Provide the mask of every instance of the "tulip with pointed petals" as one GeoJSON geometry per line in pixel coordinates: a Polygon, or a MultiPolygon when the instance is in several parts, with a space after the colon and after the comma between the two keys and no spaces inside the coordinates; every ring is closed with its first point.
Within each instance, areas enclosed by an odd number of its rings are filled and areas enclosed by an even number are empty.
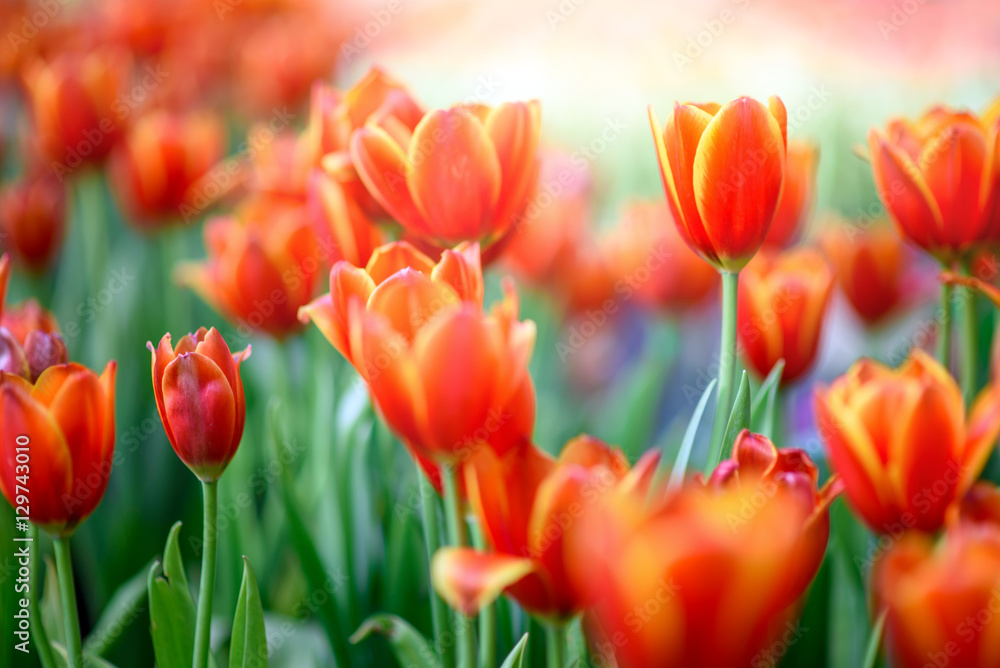
{"type": "Polygon", "coordinates": [[[239,365],[250,355],[250,347],[234,355],[216,329],[202,329],[182,337],[176,348],[172,347],[169,333],[164,335],[156,348],[146,343],[152,354],[152,380],[158,411],[169,441],[178,456],[200,480],[210,483],[219,479],[240,445],[245,423],[245,399],[239,365]]]}

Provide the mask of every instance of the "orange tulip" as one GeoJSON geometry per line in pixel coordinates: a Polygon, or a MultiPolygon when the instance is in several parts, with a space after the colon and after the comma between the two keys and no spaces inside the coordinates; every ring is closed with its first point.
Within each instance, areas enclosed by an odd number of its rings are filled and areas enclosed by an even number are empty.
{"type": "Polygon", "coordinates": [[[661,125],[652,106],[648,110],[666,197],[681,236],[701,256],[720,270],[732,272],[741,270],[762,245],[772,224],[780,199],[785,170],[787,112],[780,98],[771,97],[766,105],[745,96],[723,106],[716,104],[676,104],[665,126],[661,125]]]}
{"type": "Polygon", "coordinates": [[[196,332],[183,337],[174,350],[171,345],[170,333],[165,334],[155,350],[150,341],[146,344],[152,355],[152,380],[158,411],[169,441],[178,456],[198,478],[205,482],[212,482],[219,479],[239,447],[245,424],[245,399],[239,365],[250,355],[251,347],[234,354],[216,329],[201,328],[196,332]]]}
{"type": "Polygon", "coordinates": [[[342,261],[335,264],[330,274],[330,291],[299,311],[304,322],[311,320],[366,381],[373,399],[391,428],[415,451],[436,462],[462,462],[469,448],[486,441],[501,454],[530,435],[534,424],[534,388],[527,370],[535,337],[534,323],[517,321],[517,301],[512,289],[490,315],[482,314],[483,282],[477,244],[445,251],[437,265],[406,242],[397,242],[377,248],[364,269],[342,261]]]}
{"type": "Polygon", "coordinates": [[[118,50],[96,49],[84,54],[65,52],[48,62],[37,61],[27,68],[24,76],[36,130],[44,150],[53,163],[54,170],[60,180],[82,164],[100,162],[108,155],[120,137],[130,109],[119,95],[126,89],[131,67],[130,59],[118,50]]]}
{"type": "Polygon", "coordinates": [[[505,590],[532,614],[563,622],[584,608],[585,604],[567,578],[564,546],[586,508],[614,489],[629,490],[638,495],[644,494],[658,462],[658,453],[652,452],[631,469],[622,452],[591,436],[580,436],[567,443],[556,461],[527,442],[502,456],[487,448],[479,448],[465,467],[465,479],[470,501],[493,551],[485,553],[468,548],[443,548],[434,555],[431,573],[435,588],[451,606],[471,616],[505,590]]]}
{"type": "Polygon", "coordinates": [[[801,234],[803,223],[808,217],[814,198],[817,165],[819,156],[819,149],[811,143],[799,141],[790,141],[787,146],[786,169],[783,189],[771,228],[764,242],[764,246],[775,249],[785,248],[796,242],[801,234]]]}
{"type": "Polygon", "coordinates": [[[832,266],[838,287],[867,326],[874,327],[897,314],[912,300],[912,283],[910,273],[912,257],[894,230],[883,225],[863,228],[844,224],[824,230],[820,238],[822,250],[832,266]]]}
{"type": "Polygon", "coordinates": [[[494,241],[506,231],[521,208],[531,189],[540,122],[540,104],[533,102],[504,103],[492,108],[482,105],[463,104],[427,113],[411,133],[400,130],[398,123],[371,121],[352,135],[351,155],[359,176],[371,194],[387,212],[409,231],[440,245],[450,245],[465,240],[494,241]]]}
{"type": "Polygon", "coordinates": [[[313,170],[310,175],[306,200],[311,220],[317,237],[321,243],[337,249],[334,260],[343,259],[357,266],[365,265],[382,240],[382,234],[362,208],[341,183],[319,170],[313,170]]]}
{"type": "Polygon", "coordinates": [[[195,210],[193,186],[223,157],[225,146],[224,127],[214,116],[206,114],[178,115],[160,111],[142,116],[112,156],[110,165],[112,179],[128,221],[143,231],[155,231],[164,225],[189,219],[195,210]]]}
{"type": "Polygon", "coordinates": [[[103,496],[111,470],[115,436],[114,411],[114,386],[116,363],[108,362],[101,377],[79,364],[63,364],[47,369],[33,386],[23,378],[0,372],[0,490],[11,504],[20,506],[18,484],[30,488],[29,509],[31,521],[55,536],[67,536],[94,511],[103,496]],[[31,476],[26,485],[18,476],[31,476]]]}
{"type": "Polygon", "coordinates": [[[634,297],[641,303],[651,307],[678,313],[699,305],[718,288],[719,274],[694,254],[677,232],[667,204],[635,203],[628,207],[621,223],[614,231],[608,243],[616,277],[615,292],[624,300],[634,297]]]}
{"type": "Polygon", "coordinates": [[[817,469],[802,450],[777,449],[767,438],[744,431],[735,441],[732,459],[722,462],[706,484],[694,479],[678,490],[649,502],[645,495],[609,494],[587,509],[568,537],[565,560],[572,582],[595,601],[594,622],[590,629],[593,652],[608,666],[614,661],[623,668],[769,665],[774,658],[768,648],[795,622],[796,604],[821,566],[829,532],[828,505],[837,493],[836,482],[817,490],[817,469]]]}
{"type": "Polygon", "coordinates": [[[255,332],[263,332],[278,339],[283,339],[297,332],[302,327],[297,318],[298,309],[308,303],[314,294],[321,268],[333,250],[319,245],[302,208],[271,211],[245,223],[232,217],[214,218],[206,224],[204,234],[209,259],[202,263],[185,263],[179,266],[175,274],[178,283],[194,289],[203,299],[235,323],[241,336],[245,337],[255,332]]]}
{"type": "Polygon", "coordinates": [[[1000,434],[1000,386],[989,387],[981,393],[967,418],[961,392],[950,373],[920,349],[914,349],[907,361],[895,371],[869,359],[862,359],[828,388],[818,390],[815,400],[818,425],[835,469],[843,480],[849,503],[875,533],[886,533],[909,529],[933,532],[941,527],[949,504],[963,495],[982,470],[1000,434]]]}
{"type": "Polygon", "coordinates": [[[997,239],[1000,232],[1000,140],[997,126],[987,132],[975,116],[967,112],[958,112],[936,106],[916,121],[893,119],[884,133],[872,128],[868,136],[874,178],[880,196],[902,235],[943,262],[949,263],[965,255],[977,245],[997,239]]]}
{"type": "Polygon", "coordinates": [[[309,124],[302,137],[304,149],[309,155],[310,164],[322,167],[345,188],[350,198],[359,204],[366,214],[373,217],[384,217],[385,213],[360,180],[350,156],[350,142],[353,132],[370,121],[384,128],[391,134],[411,134],[425,113],[423,106],[418,102],[407,87],[377,67],[372,67],[360,81],[347,91],[339,91],[321,83],[313,84],[309,124]]]}
{"type": "MultiPolygon", "coordinates": [[[[886,609],[886,643],[894,665],[900,668],[923,668],[927,666],[947,666],[955,668],[989,668],[1000,664],[1000,516],[965,519],[949,527],[941,540],[935,540],[926,534],[906,533],[875,564],[872,581],[873,593],[879,609],[886,609]]],[[[997,501],[997,489],[992,487],[990,495],[997,501]]]]}
{"type": "Polygon", "coordinates": [[[813,249],[797,249],[774,255],[761,254],[740,274],[737,329],[746,362],[759,377],[765,377],[780,359],[786,360],[781,382],[788,384],[802,377],[810,368],[816,356],[832,284],[833,276],[822,255],[813,249]]]}
{"type": "Polygon", "coordinates": [[[0,241],[3,247],[10,249],[13,255],[31,271],[40,272],[48,267],[61,249],[66,223],[66,196],[65,187],[53,173],[46,170],[26,174],[23,178],[6,186],[0,194],[0,241]]]}

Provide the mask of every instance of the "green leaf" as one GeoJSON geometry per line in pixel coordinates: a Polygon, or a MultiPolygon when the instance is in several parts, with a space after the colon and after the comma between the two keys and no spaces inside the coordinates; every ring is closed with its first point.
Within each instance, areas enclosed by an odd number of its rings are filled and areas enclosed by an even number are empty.
{"type": "Polygon", "coordinates": [[[243,577],[234,620],[230,647],[229,664],[230,668],[267,668],[268,660],[267,639],[262,604],[254,572],[248,559],[244,556],[243,560],[244,566],[243,577]]]}
{"type": "MultiPolygon", "coordinates": [[[[115,665],[100,657],[89,653],[84,653],[84,668],[116,668],[115,665]]],[[[51,645],[54,651],[54,657],[57,664],[58,668],[68,668],[68,655],[64,646],[58,643],[52,642],[51,645]]]]}
{"type": "Polygon", "coordinates": [[[866,651],[863,668],[874,668],[879,655],[888,610],[886,607],[879,615],[871,631],[866,651]]]}
{"type": "Polygon", "coordinates": [[[749,429],[751,421],[751,401],[749,379],[745,369],[742,374],[740,384],[729,419],[723,440],[722,461],[730,456],[734,442],[738,434],[745,429],[749,429]]]}
{"type": "Polygon", "coordinates": [[[357,644],[374,633],[384,636],[388,641],[400,665],[418,668],[440,668],[440,663],[436,654],[426,639],[406,621],[399,617],[389,614],[375,614],[366,619],[350,639],[353,644],[357,644]]]}
{"type": "Polygon", "coordinates": [[[772,368],[758,390],[757,395],[753,398],[751,410],[751,428],[755,433],[759,433],[771,438],[775,438],[775,426],[774,422],[775,408],[780,388],[780,378],[785,367],[785,361],[781,358],[772,368]]]}
{"type": "Polygon", "coordinates": [[[133,623],[141,612],[140,607],[147,598],[148,586],[148,574],[153,564],[147,564],[131,578],[120,586],[109,601],[93,629],[83,643],[84,652],[97,656],[104,656],[122,635],[123,630],[133,623]]]}
{"type": "MultiPolygon", "coordinates": [[[[687,467],[697,432],[702,420],[708,402],[713,393],[717,383],[717,379],[713,379],[705,389],[694,411],[686,429],[683,439],[672,468],[668,485],[668,490],[674,489],[682,483],[687,467]]],[[[666,451],[664,451],[650,490],[659,488],[658,482],[665,473],[666,459],[666,451]]]]}
{"type": "Polygon", "coordinates": [[[188,584],[179,550],[178,538],[182,523],[178,522],[170,529],[163,556],[163,563],[155,562],[149,572],[148,585],[151,627],[151,632],[156,660],[159,668],[190,668],[194,651],[194,643],[196,612],[195,603],[188,584]]]}
{"type": "Polygon", "coordinates": [[[529,634],[525,633],[506,658],[500,668],[522,668],[528,643],[529,634]]]}
{"type": "Polygon", "coordinates": [[[63,643],[65,636],[61,599],[56,567],[51,555],[44,555],[43,559],[45,564],[45,579],[43,588],[41,606],[42,622],[47,632],[51,643],[63,643]]]}

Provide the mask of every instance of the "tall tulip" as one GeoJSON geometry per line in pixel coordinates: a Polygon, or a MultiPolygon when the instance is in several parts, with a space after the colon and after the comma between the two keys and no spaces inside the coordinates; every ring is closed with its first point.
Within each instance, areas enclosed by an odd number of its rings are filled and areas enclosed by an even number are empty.
{"type": "Polygon", "coordinates": [[[948,506],[969,488],[983,468],[1000,435],[1000,386],[984,389],[966,417],[965,405],[957,384],[945,368],[921,350],[916,349],[897,370],[863,358],[829,386],[817,391],[815,400],[818,425],[834,467],[843,481],[848,502],[873,531],[881,534],[910,529],[932,532],[942,528],[948,506]]]}
{"type": "Polygon", "coordinates": [[[813,144],[802,141],[789,141],[787,148],[786,171],[782,192],[772,225],[764,241],[764,245],[773,249],[781,249],[795,243],[801,235],[803,224],[807,220],[814,200],[817,164],[820,150],[813,144]]]}
{"type": "Polygon", "coordinates": [[[768,649],[795,619],[797,602],[815,575],[824,556],[829,530],[828,505],[839,489],[834,481],[818,490],[816,468],[803,450],[777,449],[767,438],[744,431],[735,440],[732,458],[721,463],[705,483],[697,479],[650,502],[645,495],[609,494],[585,511],[570,536],[565,559],[571,581],[595,602],[589,636],[595,654],[624,668],[652,666],[695,668],[714,666],[762,665],[774,660],[768,649]]]}
{"type": "Polygon", "coordinates": [[[822,255],[814,249],[797,249],[774,256],[763,254],[754,259],[741,274],[738,314],[738,331],[745,358],[752,370],[761,378],[765,377],[780,359],[786,360],[781,380],[785,385],[796,381],[808,371],[816,357],[832,285],[833,276],[822,255]]]}
{"type": "Polygon", "coordinates": [[[707,465],[709,471],[720,460],[725,426],[730,413],[735,375],[736,321],[738,274],[760,248],[770,230],[780,199],[786,171],[787,116],[784,104],[773,95],[766,106],[753,98],[741,97],[722,106],[716,103],[698,104],[676,104],[665,126],[661,126],[653,107],[649,106],[649,116],[666,197],[679,233],[693,250],[722,273],[722,322],[717,405],[707,465]]]}
{"type": "Polygon", "coordinates": [[[48,267],[61,249],[66,223],[66,196],[65,187],[52,171],[30,171],[19,180],[5,186],[0,195],[0,229],[3,247],[9,249],[17,259],[31,271],[42,272],[48,267]]]}
{"type": "Polygon", "coordinates": [[[484,105],[464,104],[427,113],[410,134],[385,123],[370,122],[352,135],[351,154],[359,176],[376,201],[407,230],[436,244],[449,246],[465,240],[492,242],[506,232],[530,192],[540,125],[540,106],[538,101],[503,103],[493,108],[484,105]]]}
{"type": "Polygon", "coordinates": [[[211,615],[215,581],[218,496],[218,480],[239,447],[245,423],[245,400],[240,370],[241,363],[250,353],[250,347],[234,355],[216,329],[202,329],[183,337],[175,349],[171,345],[169,332],[163,336],[157,348],[147,343],[152,356],[152,381],[159,414],[169,441],[176,454],[202,482],[204,498],[203,554],[192,666],[204,668],[208,665],[211,615]]]}
{"type": "MultiPolygon", "coordinates": [[[[951,666],[957,668],[987,668],[1000,663],[1000,568],[1000,515],[963,518],[949,526],[940,542],[927,535],[911,533],[902,536],[875,564],[872,581],[873,594],[877,605],[886,611],[886,643],[894,665],[900,668],[922,668],[926,666],[951,666]]],[[[992,487],[987,492],[995,504],[999,501],[996,488],[992,487]]]]}

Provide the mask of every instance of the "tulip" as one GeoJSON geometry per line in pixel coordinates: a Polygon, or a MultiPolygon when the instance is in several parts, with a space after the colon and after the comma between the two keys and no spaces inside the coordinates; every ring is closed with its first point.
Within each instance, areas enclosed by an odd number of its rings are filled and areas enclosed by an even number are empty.
{"type": "Polygon", "coordinates": [[[838,492],[836,481],[817,489],[817,469],[803,450],[778,449],[765,437],[743,431],[734,442],[732,458],[721,463],[705,483],[697,478],[666,494],[659,489],[651,503],[645,494],[608,494],[581,512],[564,549],[570,581],[594,601],[593,622],[589,629],[594,654],[623,668],[653,666],[695,668],[715,666],[768,665],[775,659],[768,649],[795,619],[797,603],[820,567],[829,535],[828,505],[838,492]]]}
{"type": "Polygon", "coordinates": [[[54,164],[55,173],[61,179],[82,163],[99,163],[108,155],[122,134],[124,121],[130,111],[118,96],[126,88],[132,63],[126,54],[112,49],[95,49],[85,54],[64,52],[49,62],[37,61],[26,69],[24,76],[36,130],[45,153],[54,164]]]}
{"type": "Polygon", "coordinates": [[[842,478],[849,503],[874,532],[882,534],[907,529],[934,532],[942,526],[948,506],[967,491],[982,470],[1000,434],[1000,386],[984,389],[966,418],[964,400],[955,381],[945,368],[919,349],[914,349],[907,360],[896,370],[864,358],[853,365],[848,372],[815,394],[817,420],[834,468],[842,478]]]}
{"type": "Polygon", "coordinates": [[[175,115],[161,111],[142,116],[112,156],[110,165],[112,180],[129,222],[142,231],[151,232],[166,224],[189,219],[198,208],[196,183],[223,157],[225,142],[224,128],[214,116],[206,114],[175,115]]]}
{"type": "Polygon", "coordinates": [[[800,235],[803,223],[808,217],[814,198],[817,165],[820,152],[815,145],[800,141],[790,141],[787,146],[786,169],[783,189],[771,228],[764,242],[765,247],[776,249],[784,248],[796,242],[800,235]]]}
{"type": "Polygon", "coordinates": [[[435,587],[447,603],[471,616],[505,590],[533,615],[563,623],[586,606],[566,577],[565,550],[574,521],[584,507],[596,503],[602,495],[620,487],[644,495],[658,461],[658,453],[649,453],[632,470],[622,452],[591,436],[581,436],[568,442],[556,460],[527,443],[501,456],[489,448],[479,448],[464,468],[469,499],[488,541],[491,552],[481,552],[467,548],[444,548],[435,555],[431,569],[435,587]]]}
{"type": "Polygon", "coordinates": [[[537,101],[525,103],[504,103],[492,108],[482,105],[463,104],[427,113],[411,133],[399,132],[396,123],[371,121],[352,135],[351,155],[359,176],[376,201],[407,230],[440,245],[449,246],[464,240],[495,241],[509,228],[531,190],[540,121],[540,107],[537,101]]]}
{"type": "Polygon", "coordinates": [[[330,257],[332,249],[320,247],[301,207],[273,210],[245,223],[232,217],[216,217],[206,224],[204,234],[209,259],[201,263],[181,263],[175,273],[176,282],[195,290],[201,298],[238,325],[242,337],[260,331],[281,340],[297,332],[301,327],[297,317],[298,309],[308,303],[314,293],[322,263],[330,257]]]}
{"type": "Polygon", "coordinates": [[[343,185],[320,170],[312,170],[307,191],[307,205],[315,233],[321,244],[337,249],[335,258],[345,260],[356,266],[366,265],[374,251],[381,243],[381,233],[359,204],[349,194],[343,185]]]}
{"type": "Polygon", "coordinates": [[[17,501],[16,484],[20,475],[30,475],[30,516],[32,522],[55,536],[67,537],[95,510],[103,495],[111,469],[115,438],[114,397],[115,362],[109,362],[101,376],[78,364],[61,364],[47,369],[33,386],[22,378],[4,373],[0,377],[0,486],[6,499],[14,506],[26,505],[17,501]],[[26,468],[18,468],[23,462],[16,457],[26,451],[29,460],[26,468]]]}
{"type": "Polygon", "coordinates": [[[820,238],[820,245],[833,270],[837,284],[851,306],[867,326],[876,327],[895,316],[911,301],[912,283],[910,273],[912,258],[894,230],[883,225],[862,228],[846,224],[824,230],[820,238]]]}
{"type": "Polygon", "coordinates": [[[789,384],[799,379],[808,371],[816,357],[833,279],[832,273],[820,253],[812,249],[799,249],[772,256],[760,255],[741,273],[738,312],[738,333],[748,365],[760,377],[765,377],[780,359],[786,360],[781,382],[789,384]]]}
{"type": "Polygon", "coordinates": [[[174,350],[169,333],[164,334],[155,350],[150,342],[146,344],[152,354],[152,373],[154,393],[165,432],[176,454],[197,477],[206,482],[213,482],[219,479],[239,447],[245,420],[245,403],[243,385],[239,374],[241,362],[250,355],[250,347],[234,355],[216,329],[202,329],[183,337],[174,350]]]}
{"type": "Polygon", "coordinates": [[[6,248],[31,271],[40,272],[49,266],[61,248],[66,224],[66,198],[65,187],[52,171],[28,172],[23,178],[6,186],[0,193],[0,235],[6,248]]]}
{"type": "Polygon", "coordinates": [[[0,319],[0,325],[8,329],[19,343],[24,345],[32,332],[39,332],[52,335],[60,332],[58,323],[54,315],[42,306],[32,297],[14,305],[4,307],[0,319]]]}
{"type": "Polygon", "coordinates": [[[766,238],[778,207],[785,175],[786,133],[786,111],[780,99],[771,96],[766,106],[754,99],[743,97],[722,106],[715,104],[676,104],[665,126],[661,125],[652,106],[648,110],[666,197],[681,237],[704,259],[722,271],[738,272],[758,250],[766,238]]]}
{"type": "Polygon", "coordinates": [[[527,368],[535,338],[534,323],[518,321],[516,296],[511,289],[491,314],[482,314],[483,282],[477,244],[446,250],[437,265],[405,241],[378,247],[364,269],[340,260],[330,272],[330,291],[300,310],[302,322],[312,321],[367,382],[372,398],[391,427],[411,449],[437,463],[461,464],[470,447],[485,441],[502,454],[530,435],[534,422],[534,389],[527,368]]]}
{"type": "Polygon", "coordinates": [[[879,608],[886,610],[886,644],[894,666],[901,668],[922,668],[926,666],[951,666],[957,668],[987,668],[998,665],[1000,654],[997,639],[1000,635],[1000,518],[993,516],[964,520],[949,527],[939,542],[926,534],[906,533],[875,564],[872,580],[873,595],[879,608]]]}
{"type": "Polygon", "coordinates": [[[997,239],[1000,231],[1000,154],[996,150],[998,138],[996,127],[988,131],[973,114],[935,107],[916,120],[892,119],[884,133],[873,128],[868,135],[873,174],[879,194],[902,236],[947,264],[966,256],[971,250],[985,242],[997,239]]]}
{"type": "Polygon", "coordinates": [[[0,259],[0,370],[35,382],[47,367],[68,363],[68,351],[54,316],[31,298],[10,308],[5,308],[5,297],[10,275],[10,258],[5,253],[0,259]]]}
{"type": "Polygon", "coordinates": [[[622,279],[616,283],[616,292],[624,299],[635,298],[644,305],[674,313],[681,313],[704,302],[710,293],[717,289],[719,278],[718,273],[691,251],[677,232],[667,204],[635,203],[627,208],[621,224],[617,227],[608,243],[616,275],[622,279]]]}

